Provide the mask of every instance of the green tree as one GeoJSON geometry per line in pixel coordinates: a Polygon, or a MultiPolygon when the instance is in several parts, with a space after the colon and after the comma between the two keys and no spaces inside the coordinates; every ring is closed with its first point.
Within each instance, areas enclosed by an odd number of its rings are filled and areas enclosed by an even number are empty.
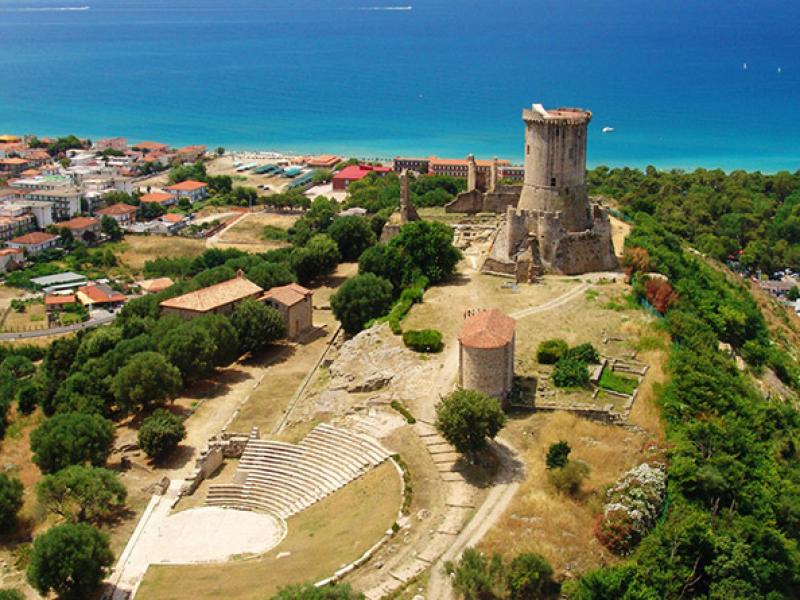
{"type": "Polygon", "coordinates": [[[584,343],[571,348],[567,351],[566,356],[576,360],[581,361],[587,364],[595,364],[600,362],[600,355],[591,343],[584,343]]]}
{"type": "Polygon", "coordinates": [[[88,463],[102,467],[111,451],[114,437],[114,428],[112,422],[96,414],[72,413],[61,413],[48,418],[32,432],[30,439],[33,461],[43,473],[52,473],[71,465],[88,463]]]}
{"type": "Polygon", "coordinates": [[[38,381],[24,381],[19,384],[16,394],[17,407],[20,414],[25,415],[31,414],[42,401],[43,397],[43,389],[38,381]]]}
{"type": "Polygon", "coordinates": [[[23,486],[21,482],[18,478],[12,477],[4,473],[0,473],[0,532],[8,532],[13,529],[16,523],[17,515],[23,504],[23,486]]]}
{"type": "MultiPolygon", "coordinates": [[[[453,237],[453,229],[443,223],[428,221],[414,221],[403,226],[399,234],[390,240],[389,245],[400,249],[402,254],[408,257],[420,274],[424,275],[434,284],[443,281],[452,275],[461,257],[461,252],[452,245],[453,237]]],[[[415,278],[416,274],[406,274],[406,283],[415,278]]]]}
{"type": "Polygon", "coordinates": [[[14,589],[10,589],[0,589],[0,600],[25,600],[25,597],[21,591],[14,589]]]}
{"type": "Polygon", "coordinates": [[[264,349],[272,343],[285,335],[285,327],[280,313],[275,309],[254,299],[248,299],[237,305],[231,315],[231,322],[238,335],[240,350],[244,353],[249,352],[253,353],[264,349]]]}
{"type": "Polygon", "coordinates": [[[365,218],[357,216],[343,216],[335,219],[328,229],[328,234],[337,244],[343,261],[352,261],[358,259],[365,250],[376,243],[376,237],[370,227],[369,223],[365,218]]]}
{"type": "Polygon", "coordinates": [[[47,511],[61,516],[72,522],[92,522],[107,521],[114,517],[124,505],[127,494],[126,488],[118,479],[114,472],[105,468],[81,465],[72,465],[53,474],[45,475],[37,485],[37,497],[39,502],[47,511]]]}
{"type": "Polygon", "coordinates": [[[161,460],[171,453],[186,436],[185,427],[182,418],[163,409],[159,409],[144,421],[138,433],[138,443],[148,456],[156,461],[161,460]]]}
{"type": "Polygon", "coordinates": [[[568,462],[568,458],[571,451],[571,446],[564,440],[551,444],[548,449],[546,457],[546,464],[548,469],[563,468],[568,462]]]}
{"type": "Polygon", "coordinates": [[[214,365],[218,367],[223,367],[228,365],[235,361],[241,354],[240,344],[238,334],[230,319],[226,315],[209,314],[193,320],[192,324],[197,327],[204,329],[211,335],[215,342],[216,346],[216,351],[214,357],[214,365]]]}
{"type": "Polygon", "coordinates": [[[27,580],[40,594],[45,595],[54,592],[65,600],[82,600],[89,597],[98,588],[113,560],[107,536],[89,525],[81,523],[59,525],[38,536],[34,540],[27,572],[27,580]]]}
{"type": "Polygon", "coordinates": [[[181,388],[181,378],[180,371],[173,365],[161,353],[149,351],[136,354],[114,376],[110,386],[119,407],[127,413],[139,408],[146,408],[163,402],[174,397],[181,388]]]}
{"type": "Polygon", "coordinates": [[[359,257],[359,274],[371,273],[389,281],[397,292],[402,289],[406,278],[406,274],[411,272],[413,268],[409,260],[398,247],[385,244],[378,244],[367,248],[359,257]]]}
{"type": "Polygon", "coordinates": [[[217,346],[211,334],[204,329],[194,326],[189,321],[170,328],[160,339],[158,349],[170,363],[177,367],[184,379],[189,381],[208,376],[213,372],[217,355],[217,346]]]}
{"type": "Polygon", "coordinates": [[[364,600],[364,595],[351,589],[350,584],[331,584],[319,587],[307,582],[306,584],[296,584],[281,588],[277,594],[273,596],[271,600],[364,600]]]}
{"type": "Polygon", "coordinates": [[[331,307],[334,315],[341,323],[344,329],[348,334],[353,335],[361,331],[370,320],[386,314],[392,305],[392,286],[390,282],[371,273],[366,273],[347,280],[330,299],[331,307]]]}
{"type": "Polygon", "coordinates": [[[285,264],[262,261],[247,271],[247,278],[266,290],[294,282],[294,276],[291,270],[285,264]]]}
{"type": "Polygon", "coordinates": [[[487,447],[487,438],[493,439],[506,423],[506,417],[498,400],[474,390],[459,389],[451,393],[436,405],[436,427],[443,437],[461,453],[474,457],[487,447]]]}
{"type": "Polygon", "coordinates": [[[101,222],[101,231],[112,241],[119,241],[123,236],[123,231],[116,219],[107,215],[103,215],[101,222]]]}
{"type": "Polygon", "coordinates": [[[13,354],[6,357],[0,364],[0,370],[4,370],[8,372],[17,379],[23,379],[35,374],[36,368],[30,359],[21,355],[13,354]]]}
{"type": "Polygon", "coordinates": [[[221,146],[216,148],[216,154],[219,156],[223,156],[225,153],[225,148],[221,146]]]}

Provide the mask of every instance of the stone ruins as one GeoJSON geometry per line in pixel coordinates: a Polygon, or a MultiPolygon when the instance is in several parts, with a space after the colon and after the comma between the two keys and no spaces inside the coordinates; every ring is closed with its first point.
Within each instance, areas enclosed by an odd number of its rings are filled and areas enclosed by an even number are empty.
{"type": "Polygon", "coordinates": [[[401,189],[400,208],[391,215],[384,225],[379,241],[383,243],[398,235],[403,225],[413,221],[419,221],[420,219],[415,207],[410,198],[409,181],[407,172],[405,169],[399,176],[401,189]]]}
{"type": "Polygon", "coordinates": [[[532,281],[544,271],[571,275],[588,272],[614,270],[619,266],[612,247],[610,221],[606,210],[588,200],[585,181],[587,127],[592,115],[589,111],[573,108],[561,108],[548,111],[539,103],[522,111],[526,127],[525,172],[523,187],[498,185],[496,163],[492,169],[486,191],[482,191],[476,182],[474,158],[470,157],[469,166],[468,191],[460,195],[445,207],[448,212],[505,212],[506,220],[498,232],[483,266],[483,271],[513,276],[519,281],[532,281]]]}

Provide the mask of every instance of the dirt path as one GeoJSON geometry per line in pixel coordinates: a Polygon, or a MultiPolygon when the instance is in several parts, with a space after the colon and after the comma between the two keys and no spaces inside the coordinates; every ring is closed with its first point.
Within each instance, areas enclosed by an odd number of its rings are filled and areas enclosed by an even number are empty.
{"type": "Polygon", "coordinates": [[[520,310],[510,315],[513,319],[520,319],[535,314],[551,310],[559,307],[565,304],[584,293],[591,285],[587,283],[584,283],[558,297],[543,304],[536,306],[520,310]]]}
{"type": "Polygon", "coordinates": [[[523,474],[523,466],[515,449],[506,440],[498,440],[494,445],[501,467],[494,485],[481,506],[453,543],[432,567],[426,596],[432,600],[451,600],[454,596],[448,575],[444,572],[444,564],[448,561],[456,561],[467,547],[475,546],[506,510],[519,487],[523,474]]]}

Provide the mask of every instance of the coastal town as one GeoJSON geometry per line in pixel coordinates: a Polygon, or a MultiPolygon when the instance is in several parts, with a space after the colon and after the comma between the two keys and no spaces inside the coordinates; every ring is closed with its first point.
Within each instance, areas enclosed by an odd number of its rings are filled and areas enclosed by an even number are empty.
{"type": "MultiPolygon", "coordinates": [[[[653,245],[662,232],[639,235],[616,197],[590,193],[586,164],[589,110],[532,105],[523,110],[525,164],[494,158],[397,157],[390,160],[171,146],[153,141],[0,135],[0,342],[0,391],[3,430],[0,517],[8,541],[0,550],[0,586],[31,599],[46,597],[163,600],[228,598],[298,600],[332,597],[345,599],[582,598],[584,578],[622,564],[645,538],[657,534],[670,505],[667,470],[671,442],[660,404],[675,347],[672,325],[702,276],[732,324],[752,318],[735,271],[669,241],[653,245]],[[54,569],[66,547],[80,549],[63,569],[54,569]]],[[[769,399],[793,399],[796,384],[788,342],[771,342],[765,326],[728,328],[712,349],[769,399]]],[[[795,276],[789,269],[770,278],[743,271],[763,312],[786,340],[794,339],[795,276]]]]}

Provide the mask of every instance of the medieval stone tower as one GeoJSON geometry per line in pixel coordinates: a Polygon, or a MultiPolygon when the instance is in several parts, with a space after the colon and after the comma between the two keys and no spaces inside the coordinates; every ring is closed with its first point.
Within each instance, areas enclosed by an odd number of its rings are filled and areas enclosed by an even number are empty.
{"type": "Polygon", "coordinates": [[[505,224],[499,232],[484,265],[484,270],[513,275],[520,281],[529,281],[543,272],[574,274],[617,269],[618,265],[611,241],[611,228],[608,215],[604,209],[589,202],[585,180],[587,128],[592,116],[590,112],[575,108],[561,108],[547,111],[541,104],[534,104],[532,108],[522,110],[525,126],[525,177],[518,203],[507,207],[505,224]]]}
{"type": "Polygon", "coordinates": [[[530,109],[523,109],[523,119],[525,123],[525,177],[518,208],[522,210],[561,213],[561,224],[568,231],[583,231],[592,226],[585,181],[587,136],[587,127],[592,116],[590,112],[578,109],[559,109],[547,112],[541,105],[535,105],[530,109]]]}

